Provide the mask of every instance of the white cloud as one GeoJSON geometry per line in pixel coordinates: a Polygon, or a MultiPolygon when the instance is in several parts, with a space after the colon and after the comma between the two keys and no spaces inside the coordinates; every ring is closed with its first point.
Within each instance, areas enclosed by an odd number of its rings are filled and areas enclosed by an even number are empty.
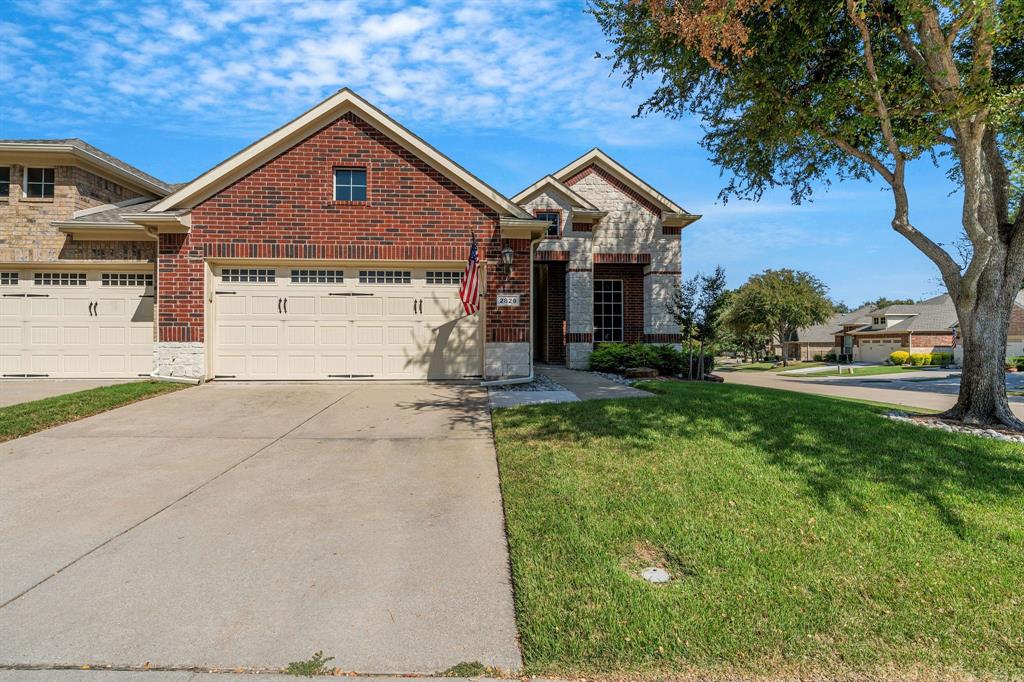
{"type": "Polygon", "coordinates": [[[483,130],[513,127],[539,139],[579,139],[581,143],[637,146],[696,139],[694,127],[658,118],[625,124],[643,98],[643,92],[622,89],[618,76],[609,77],[607,62],[593,59],[594,51],[606,47],[594,20],[580,11],[549,2],[522,3],[517,0],[470,0],[460,3],[441,0],[358,2],[351,0],[248,0],[116,3],[77,3],[74,14],[56,0],[34,0],[6,23],[0,23],[0,87],[20,108],[51,109],[61,105],[98,125],[115,125],[121,120],[144,118],[150,126],[177,127],[181,111],[198,127],[209,124],[244,135],[262,134],[342,87],[349,85],[404,122],[467,125],[483,130]],[[42,84],[15,76],[38,68],[46,73],[42,84]],[[112,93],[122,100],[123,107],[95,106],[112,93]],[[45,50],[18,49],[34,44],[47,45],[45,50]],[[34,17],[45,10],[51,17],[44,22],[34,17]]]}

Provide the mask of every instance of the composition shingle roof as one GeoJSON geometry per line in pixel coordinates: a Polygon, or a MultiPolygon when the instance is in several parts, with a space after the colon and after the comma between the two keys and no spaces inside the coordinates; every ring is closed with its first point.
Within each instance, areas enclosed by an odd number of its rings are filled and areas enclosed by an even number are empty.
{"type": "Polygon", "coordinates": [[[956,310],[951,298],[948,294],[943,294],[916,304],[903,304],[890,306],[872,311],[872,316],[909,315],[909,317],[883,329],[875,329],[870,325],[852,331],[854,333],[868,334],[933,331],[947,331],[952,329],[957,322],[956,310]]]}
{"type": "Polygon", "coordinates": [[[127,214],[134,214],[143,212],[157,203],[160,199],[151,200],[120,206],[112,207],[102,211],[98,211],[79,216],[67,222],[74,223],[98,223],[121,224],[130,224],[130,222],[122,217],[127,214]]]}
{"type": "Polygon", "coordinates": [[[70,146],[80,151],[97,157],[123,171],[164,189],[168,192],[172,191],[174,186],[159,179],[118,158],[99,149],[79,138],[65,138],[61,139],[0,139],[0,143],[64,146],[70,146]]]}

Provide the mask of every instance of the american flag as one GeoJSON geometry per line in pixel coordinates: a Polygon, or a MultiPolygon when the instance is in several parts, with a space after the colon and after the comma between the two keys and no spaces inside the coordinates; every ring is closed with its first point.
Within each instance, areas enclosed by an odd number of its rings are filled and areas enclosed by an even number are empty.
{"type": "Polygon", "coordinates": [[[471,315],[476,313],[479,308],[478,296],[479,292],[477,268],[478,262],[478,251],[475,238],[471,244],[469,257],[459,290],[459,295],[464,307],[466,315],[471,315]]]}

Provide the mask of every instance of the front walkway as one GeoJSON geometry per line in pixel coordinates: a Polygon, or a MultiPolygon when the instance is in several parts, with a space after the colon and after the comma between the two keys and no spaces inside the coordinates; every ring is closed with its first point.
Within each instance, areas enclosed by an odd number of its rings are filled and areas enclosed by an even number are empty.
{"type": "Polygon", "coordinates": [[[625,384],[616,382],[592,372],[571,370],[560,366],[536,364],[535,369],[536,380],[530,385],[490,389],[490,401],[492,408],[499,408],[534,404],[572,402],[584,400],[650,397],[651,393],[637,389],[625,384]]]}

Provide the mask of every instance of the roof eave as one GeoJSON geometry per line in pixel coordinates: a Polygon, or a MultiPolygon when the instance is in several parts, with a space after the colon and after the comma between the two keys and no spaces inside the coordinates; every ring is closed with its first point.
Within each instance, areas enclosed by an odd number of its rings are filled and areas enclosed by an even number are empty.
{"type": "Polygon", "coordinates": [[[344,88],[296,118],[254,142],[165,198],[150,210],[154,212],[177,208],[191,208],[274,157],[345,114],[354,111],[408,151],[425,161],[499,214],[521,218],[530,218],[527,212],[348,88],[344,88]]]}
{"type": "Polygon", "coordinates": [[[0,143],[0,156],[6,152],[18,156],[31,155],[43,158],[51,158],[63,156],[69,156],[98,171],[103,175],[110,176],[129,187],[138,190],[151,193],[154,197],[164,197],[168,195],[169,191],[167,187],[130,172],[110,162],[103,158],[70,144],[48,144],[9,142],[0,143]]]}

